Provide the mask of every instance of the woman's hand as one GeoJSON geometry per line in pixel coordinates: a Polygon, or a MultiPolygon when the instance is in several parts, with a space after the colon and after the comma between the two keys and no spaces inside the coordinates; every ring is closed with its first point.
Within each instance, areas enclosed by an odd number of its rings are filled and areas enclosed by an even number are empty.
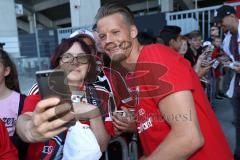
{"type": "Polygon", "coordinates": [[[27,121],[26,122],[25,129],[27,136],[27,140],[30,142],[42,142],[48,140],[66,130],[67,128],[66,124],[74,120],[74,114],[71,113],[71,105],[67,103],[60,104],[60,100],[57,98],[47,98],[49,99],[42,100],[38,102],[35,109],[33,113],[30,114],[32,118],[27,121]]]}
{"type": "Polygon", "coordinates": [[[101,114],[99,108],[93,105],[80,102],[81,103],[73,103],[73,105],[75,117],[78,120],[87,120],[95,118],[99,116],[100,118],[101,114]]]}

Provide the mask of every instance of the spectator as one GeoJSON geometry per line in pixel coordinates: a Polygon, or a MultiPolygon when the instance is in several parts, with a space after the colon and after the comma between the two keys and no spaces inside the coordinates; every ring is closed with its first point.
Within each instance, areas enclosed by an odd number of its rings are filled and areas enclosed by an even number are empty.
{"type": "MultiPolygon", "coordinates": [[[[101,117],[100,112],[102,109],[107,108],[107,103],[100,103],[97,96],[98,86],[95,86],[90,83],[95,81],[96,71],[96,65],[94,57],[91,54],[91,48],[78,38],[71,38],[65,40],[58,46],[54,55],[52,58],[52,67],[57,68],[59,67],[67,72],[68,83],[71,87],[72,94],[76,93],[78,88],[83,91],[85,91],[87,96],[92,97],[85,99],[85,103],[81,102],[77,103],[72,103],[74,109],[74,113],[69,111],[72,109],[68,103],[60,104],[59,98],[51,98],[40,100],[40,95],[32,95],[27,97],[25,103],[22,113],[17,122],[17,131],[20,137],[26,142],[31,143],[29,146],[27,158],[32,160],[39,159],[52,159],[56,158],[63,159],[99,159],[102,151],[106,149],[110,137],[107,133],[112,134],[111,126],[106,122],[105,124],[107,128],[105,128],[103,121],[109,119],[109,117],[101,117]],[[70,127],[67,133],[65,131],[69,128],[65,125],[74,119],[88,119],[84,122],[77,121],[75,125],[70,127]],[[62,117],[59,115],[54,110],[61,105],[66,114],[62,117]],[[91,146],[87,146],[88,143],[91,143],[91,146]],[[56,119],[52,120],[55,116],[56,119]],[[60,142],[66,142],[64,143],[58,143],[60,142]]],[[[106,95],[107,99],[110,95],[106,95]]]]}
{"type": "Polygon", "coordinates": [[[16,122],[18,117],[21,112],[23,106],[24,100],[26,96],[20,93],[18,78],[17,70],[15,65],[8,55],[4,50],[0,49],[0,105],[1,107],[0,118],[5,124],[6,129],[7,127],[9,137],[10,137],[12,141],[16,146],[19,151],[19,158],[23,158],[24,157],[26,152],[25,151],[23,147],[27,147],[19,138],[15,132],[15,128],[16,122]]]}
{"type": "MultiPolygon", "coordinates": [[[[85,35],[83,40],[84,40],[88,39],[88,43],[90,46],[94,46],[96,41],[97,51],[102,53],[96,55],[101,56],[103,57],[104,65],[100,62],[101,58],[97,60],[98,68],[97,79],[95,84],[96,84],[108,90],[112,95],[113,101],[110,100],[112,104],[111,105],[112,111],[118,110],[122,110],[123,108],[121,107],[133,107],[133,103],[131,95],[130,95],[128,87],[127,87],[125,82],[121,75],[115,70],[106,66],[106,62],[104,58],[104,57],[108,57],[109,60],[108,54],[107,56],[102,49],[98,35],[98,34],[94,28],[93,30],[94,40],[92,39],[92,35],[88,34],[85,34],[90,32],[85,32],[75,31],[79,34],[74,36],[81,39],[83,35],[84,34],[85,35]]],[[[134,119],[129,116],[125,116],[127,117],[124,117],[127,121],[129,125],[126,127],[119,130],[116,125],[112,125],[114,126],[114,134],[119,135],[123,133],[125,134],[123,136],[127,143],[129,142],[131,137],[132,137],[132,132],[136,132],[136,124],[134,119]]],[[[121,150],[119,151],[117,146],[115,142],[108,147],[108,154],[110,159],[119,160],[117,159],[122,160],[121,154],[121,150]]],[[[112,118],[113,120],[113,124],[115,124],[115,118],[116,112],[113,112],[112,118]]],[[[124,108],[125,112],[129,113],[128,112],[128,109],[124,108]]]]}
{"type": "MultiPolygon", "coordinates": [[[[97,69],[98,73],[97,74],[97,79],[95,83],[95,84],[105,88],[107,90],[112,94],[113,98],[112,105],[111,104],[112,111],[118,110],[122,110],[121,109],[122,106],[129,107],[133,107],[134,102],[129,92],[129,88],[127,87],[125,82],[121,75],[115,70],[112,68],[108,68],[110,67],[103,66],[101,62],[98,62],[97,69]],[[121,90],[121,92],[118,91],[121,90]]],[[[95,42],[92,37],[94,36],[88,31],[82,29],[80,30],[75,31],[77,32],[72,33],[71,37],[73,37],[84,40],[87,40],[86,43],[91,46],[95,46],[95,42]]],[[[39,94],[39,90],[36,83],[30,90],[28,95],[32,95],[39,94]]],[[[135,121],[132,120],[128,122],[131,122],[130,128],[125,128],[126,130],[125,131],[131,132],[135,130],[134,125],[135,127],[135,121]]],[[[115,129],[117,135],[118,135],[123,132],[116,131],[115,129]]],[[[100,60],[99,58],[98,61],[100,60]]]]}
{"type": "Polygon", "coordinates": [[[202,49],[201,44],[202,44],[201,40],[202,42],[201,36],[199,31],[192,31],[192,32],[188,34],[188,41],[190,45],[190,47],[189,47],[187,52],[184,57],[188,60],[189,60],[192,66],[194,66],[196,63],[198,59],[198,58],[202,53],[202,49]]]}
{"type": "Polygon", "coordinates": [[[188,49],[188,40],[186,36],[182,36],[181,39],[181,46],[179,50],[178,51],[183,57],[186,53],[188,49]]]}
{"type": "Polygon", "coordinates": [[[226,94],[230,97],[233,104],[234,109],[234,113],[236,132],[236,137],[235,158],[236,160],[240,160],[240,107],[239,109],[240,103],[240,85],[239,87],[240,79],[240,64],[236,62],[240,61],[239,51],[240,35],[239,37],[240,33],[239,27],[240,29],[239,19],[236,15],[236,12],[234,8],[230,6],[224,5],[217,9],[216,16],[214,17],[214,21],[217,25],[222,27],[224,31],[228,31],[227,35],[225,36],[224,45],[223,43],[224,49],[224,50],[231,58],[233,62],[231,67],[230,68],[234,71],[234,75],[229,87],[229,89],[226,94]],[[228,38],[227,40],[225,39],[228,38]]]}
{"type": "Polygon", "coordinates": [[[213,112],[200,84],[198,78],[187,61],[172,49],[158,44],[142,46],[138,43],[137,36],[138,32],[134,22],[132,12],[126,7],[118,3],[109,2],[102,6],[98,11],[96,18],[97,26],[101,43],[105,51],[114,63],[119,64],[126,69],[125,71],[131,72],[135,79],[131,79],[130,74],[126,74],[128,82],[134,80],[133,87],[139,86],[140,91],[139,104],[135,109],[136,118],[138,127],[138,131],[144,151],[145,156],[140,159],[187,159],[191,160],[214,159],[222,160],[233,159],[232,155],[217,119],[213,112]],[[186,115],[191,110],[191,120],[184,121],[165,118],[160,118],[166,115],[186,115]],[[131,44],[124,48],[118,47],[122,44],[131,44]],[[137,75],[133,74],[134,71],[137,75]]]}
{"type": "Polygon", "coordinates": [[[220,33],[219,35],[219,28],[217,26],[213,25],[210,29],[210,37],[205,41],[207,41],[214,42],[212,41],[216,38],[214,37],[219,37],[220,33]]]}
{"type": "Polygon", "coordinates": [[[209,55],[211,51],[208,49],[203,51],[201,40],[201,36],[199,31],[192,31],[192,32],[188,34],[188,41],[190,46],[188,48],[187,52],[184,56],[184,58],[185,58],[190,62],[198,76],[201,78],[206,75],[209,70],[210,69],[213,62],[214,61],[207,60],[207,58],[209,55]]]}
{"type": "Polygon", "coordinates": [[[5,51],[0,49],[0,104],[1,108],[0,117],[4,122],[9,134],[9,136],[13,136],[13,135],[15,131],[15,123],[17,119],[19,110],[21,110],[20,102],[21,96],[19,86],[18,77],[16,67],[15,65],[8,55],[5,51]]]}
{"type": "Polygon", "coordinates": [[[181,28],[177,26],[166,26],[160,31],[160,35],[159,36],[163,41],[166,46],[168,46],[176,51],[180,51],[179,50],[181,46],[181,38],[180,34],[181,32],[181,28]]]}
{"type": "Polygon", "coordinates": [[[4,124],[0,119],[0,159],[5,160],[3,159],[8,160],[18,160],[18,153],[16,149],[12,143],[9,137],[7,129],[6,129],[4,124]]]}

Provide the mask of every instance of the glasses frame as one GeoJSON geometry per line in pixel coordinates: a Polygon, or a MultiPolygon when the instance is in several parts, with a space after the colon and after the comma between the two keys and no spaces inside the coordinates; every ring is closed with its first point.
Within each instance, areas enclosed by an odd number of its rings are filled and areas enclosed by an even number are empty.
{"type": "Polygon", "coordinates": [[[78,56],[74,56],[70,53],[66,53],[61,56],[59,57],[62,59],[60,59],[62,63],[73,63],[76,58],[76,62],[80,64],[88,64],[90,59],[90,55],[83,53],[79,53],[78,56]],[[70,56],[71,58],[71,60],[69,61],[65,61],[63,60],[64,56],[70,56]],[[83,59],[80,57],[87,57],[85,61],[80,61],[83,59]]]}

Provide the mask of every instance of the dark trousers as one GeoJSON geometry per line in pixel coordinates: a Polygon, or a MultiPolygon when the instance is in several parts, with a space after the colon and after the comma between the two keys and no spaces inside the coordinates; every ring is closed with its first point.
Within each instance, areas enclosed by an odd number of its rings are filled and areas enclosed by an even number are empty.
{"type": "Polygon", "coordinates": [[[232,98],[232,102],[234,114],[234,123],[236,130],[236,139],[235,152],[234,154],[238,156],[240,159],[240,95],[236,95],[232,98]]]}

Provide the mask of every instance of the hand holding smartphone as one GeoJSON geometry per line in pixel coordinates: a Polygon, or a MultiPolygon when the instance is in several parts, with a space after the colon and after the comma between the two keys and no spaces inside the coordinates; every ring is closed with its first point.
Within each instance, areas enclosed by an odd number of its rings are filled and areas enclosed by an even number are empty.
{"type": "Polygon", "coordinates": [[[64,71],[62,70],[44,70],[42,71],[37,71],[36,73],[36,77],[38,85],[41,98],[42,99],[47,99],[53,97],[57,97],[60,99],[60,103],[56,106],[48,107],[50,108],[54,108],[55,112],[55,117],[52,118],[47,121],[52,121],[58,118],[62,118],[71,111],[73,110],[71,99],[71,93],[70,89],[68,85],[67,78],[64,71]],[[69,108],[70,105],[70,110],[69,108]]]}

